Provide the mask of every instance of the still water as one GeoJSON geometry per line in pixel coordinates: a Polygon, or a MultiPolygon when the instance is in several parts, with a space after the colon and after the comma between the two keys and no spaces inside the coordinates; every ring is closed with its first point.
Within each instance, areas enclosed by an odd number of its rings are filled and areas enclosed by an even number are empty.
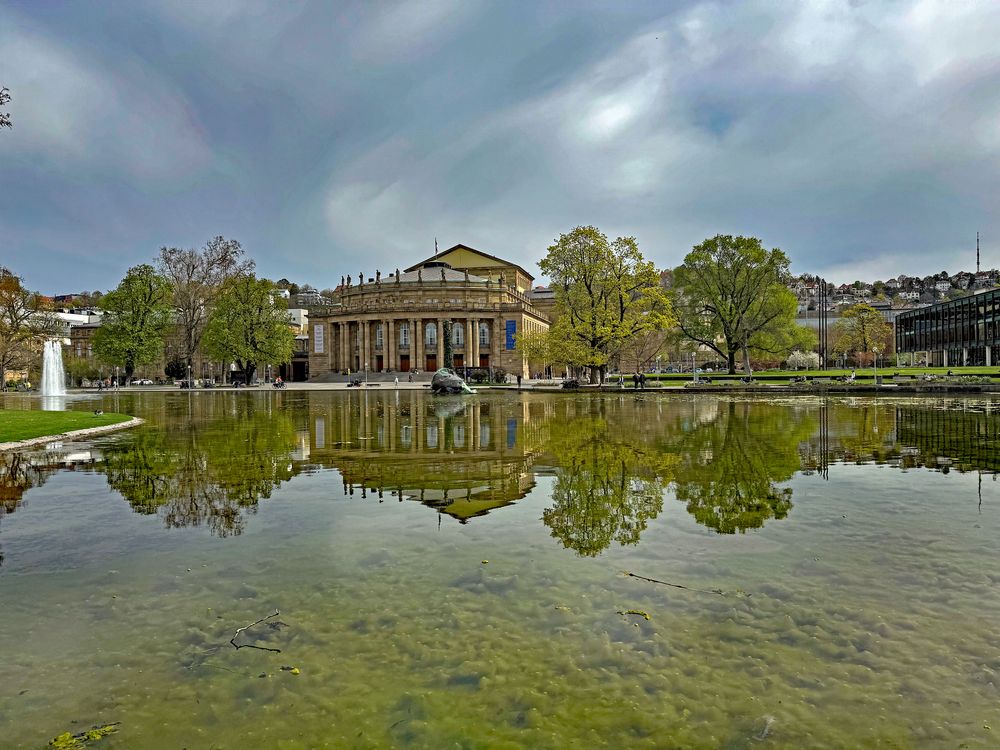
{"type": "MultiPolygon", "coordinates": [[[[41,748],[56,734],[121,721],[95,748],[717,748],[996,747],[1000,741],[1000,568],[997,547],[1000,536],[1000,402],[978,399],[750,398],[487,393],[450,399],[390,390],[381,392],[149,393],[70,402],[70,408],[121,410],[147,418],[145,427],[89,441],[0,456],[0,748],[41,748]]],[[[36,402],[8,397],[3,408],[28,408],[36,402]]]]}

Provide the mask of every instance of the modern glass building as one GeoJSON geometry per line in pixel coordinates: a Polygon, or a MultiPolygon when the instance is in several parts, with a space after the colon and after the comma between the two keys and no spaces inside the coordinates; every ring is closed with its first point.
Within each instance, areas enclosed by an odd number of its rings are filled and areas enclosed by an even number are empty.
{"type": "Polygon", "coordinates": [[[927,363],[934,366],[983,365],[987,366],[1000,365],[1000,288],[970,296],[899,314],[896,319],[896,353],[926,354],[927,363]]]}

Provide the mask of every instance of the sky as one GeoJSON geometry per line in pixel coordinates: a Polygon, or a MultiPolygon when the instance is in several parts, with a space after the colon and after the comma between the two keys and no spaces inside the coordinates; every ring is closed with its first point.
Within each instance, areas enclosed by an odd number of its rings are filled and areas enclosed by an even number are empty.
{"type": "Polygon", "coordinates": [[[537,262],[560,234],[586,223],[612,236],[631,235],[659,268],[675,267],[699,241],[720,233],[750,235],[789,254],[794,273],[816,273],[838,282],[975,268],[975,232],[982,232],[983,265],[1000,267],[1000,3],[989,0],[870,2],[643,2],[423,0],[419,2],[265,2],[258,0],[118,0],[98,3],[0,0],[0,85],[10,88],[13,129],[0,131],[0,260],[35,289],[52,294],[114,287],[130,265],[152,261],[161,246],[200,247],[216,234],[238,239],[264,276],[334,287],[342,275],[395,271],[460,242],[520,264],[540,278],[537,262]]]}

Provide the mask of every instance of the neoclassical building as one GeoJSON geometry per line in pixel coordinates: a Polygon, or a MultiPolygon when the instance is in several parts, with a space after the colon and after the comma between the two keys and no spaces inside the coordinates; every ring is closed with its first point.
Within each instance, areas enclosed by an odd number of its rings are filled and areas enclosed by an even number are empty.
{"type": "Polygon", "coordinates": [[[516,337],[522,333],[548,330],[549,320],[530,300],[532,276],[520,266],[464,245],[457,245],[400,272],[343,278],[334,305],[310,310],[309,345],[309,371],[312,378],[326,373],[434,371],[442,367],[498,369],[529,376],[528,363],[515,348],[516,337]],[[451,322],[452,362],[445,362],[444,323],[451,322]]]}

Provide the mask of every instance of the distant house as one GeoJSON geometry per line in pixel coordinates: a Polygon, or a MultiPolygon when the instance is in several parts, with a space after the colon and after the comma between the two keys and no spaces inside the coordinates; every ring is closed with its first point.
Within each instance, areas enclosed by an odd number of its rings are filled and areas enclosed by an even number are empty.
{"type": "Polygon", "coordinates": [[[939,280],[934,285],[936,290],[940,292],[945,292],[949,291],[952,287],[951,280],[939,280]]]}

